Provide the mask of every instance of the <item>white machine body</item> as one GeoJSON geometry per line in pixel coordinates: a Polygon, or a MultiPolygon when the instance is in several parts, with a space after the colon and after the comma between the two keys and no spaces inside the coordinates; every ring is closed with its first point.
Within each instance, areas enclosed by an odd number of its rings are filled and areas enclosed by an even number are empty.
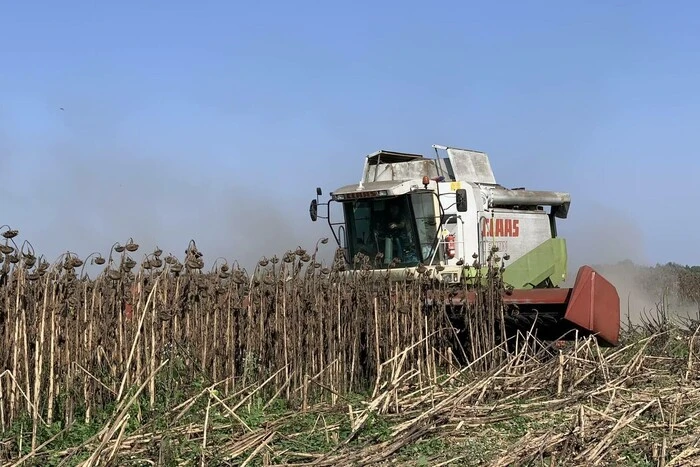
{"type": "Polygon", "coordinates": [[[376,269],[399,270],[439,266],[435,274],[450,282],[457,281],[463,267],[486,262],[493,247],[497,247],[498,255],[514,261],[556,235],[555,217],[563,218],[567,216],[570,199],[569,193],[506,188],[496,183],[487,155],[483,152],[440,146],[433,148],[447,150],[447,158],[426,158],[420,155],[385,151],[378,151],[366,157],[362,177],[359,183],[342,187],[331,193],[332,200],[343,204],[345,232],[338,237],[350,263],[357,254],[367,255],[376,265],[376,269]],[[551,212],[546,212],[543,206],[552,206],[551,212]],[[396,234],[389,232],[389,227],[395,227],[396,234]]]}

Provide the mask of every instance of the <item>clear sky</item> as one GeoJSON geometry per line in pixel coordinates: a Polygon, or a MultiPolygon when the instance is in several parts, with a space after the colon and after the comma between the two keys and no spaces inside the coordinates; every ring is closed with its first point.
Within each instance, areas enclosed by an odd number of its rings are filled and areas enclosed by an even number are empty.
{"type": "Polygon", "coordinates": [[[700,121],[700,4],[696,2],[484,2],[293,2],[7,2],[0,2],[0,193],[4,199],[0,224],[10,224],[41,253],[54,257],[68,249],[84,255],[130,237],[149,248],[157,245],[180,256],[193,238],[210,260],[219,255],[248,262],[301,245],[310,246],[328,234],[325,223],[311,224],[307,206],[317,185],[326,191],[359,180],[364,156],[380,148],[429,154],[433,143],[488,151],[498,181],[504,185],[571,192],[573,200],[569,219],[560,223],[574,260],[700,263],[698,128],[700,121]]]}

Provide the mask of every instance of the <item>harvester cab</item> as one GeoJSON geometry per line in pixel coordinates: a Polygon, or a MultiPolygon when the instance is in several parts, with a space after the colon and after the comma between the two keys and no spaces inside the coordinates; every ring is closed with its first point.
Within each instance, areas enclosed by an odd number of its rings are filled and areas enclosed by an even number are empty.
{"type": "Polygon", "coordinates": [[[311,201],[310,214],[312,221],[326,218],[349,270],[358,267],[360,258],[365,258],[377,274],[388,274],[395,280],[406,280],[418,270],[430,270],[431,277],[460,289],[476,276],[475,270],[486,268],[494,253],[507,263],[501,277],[511,291],[503,299],[511,311],[507,317],[507,328],[524,330],[537,329],[540,338],[547,340],[571,340],[578,329],[580,335],[595,334],[603,345],[618,345],[620,323],[619,298],[615,287],[589,266],[580,267],[573,288],[560,288],[567,275],[566,241],[557,234],[557,219],[567,219],[571,199],[569,193],[505,188],[496,182],[487,154],[479,151],[434,145],[436,158],[427,158],[421,155],[382,150],[366,156],[360,182],[335,189],[326,203],[320,201],[321,189],[317,187],[317,198],[311,201]],[[342,220],[332,221],[330,205],[334,202],[342,206],[342,220]],[[318,213],[321,207],[326,208],[325,216],[318,213]],[[448,157],[441,157],[439,151],[445,151],[448,157]]]}

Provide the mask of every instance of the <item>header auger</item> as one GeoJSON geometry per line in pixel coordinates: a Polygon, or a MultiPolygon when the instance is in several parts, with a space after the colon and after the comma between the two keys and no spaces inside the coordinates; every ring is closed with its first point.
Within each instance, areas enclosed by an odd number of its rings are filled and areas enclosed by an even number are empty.
{"type": "Polygon", "coordinates": [[[379,274],[387,274],[394,280],[404,280],[420,271],[428,269],[435,280],[455,288],[457,295],[447,304],[457,307],[474,298],[467,290],[477,271],[485,268],[495,251],[505,263],[501,276],[507,290],[501,298],[507,307],[506,326],[509,332],[534,330],[540,340],[573,340],[576,336],[595,334],[602,345],[618,346],[620,326],[620,301],[615,287],[588,265],[579,268],[573,287],[561,288],[567,276],[567,253],[565,240],[557,235],[557,219],[567,219],[571,199],[569,193],[505,188],[496,182],[487,154],[478,151],[433,145],[436,158],[427,158],[421,155],[382,150],[366,156],[360,182],[335,189],[327,203],[320,203],[321,189],[317,187],[317,198],[311,201],[310,216],[314,222],[320,217],[327,220],[349,269],[353,269],[357,255],[364,255],[374,261],[374,271],[379,274]],[[342,221],[331,221],[330,205],[334,201],[342,207],[342,221]],[[319,207],[327,208],[327,215],[319,215],[319,207]],[[447,152],[447,157],[440,157],[439,150],[447,152]]]}

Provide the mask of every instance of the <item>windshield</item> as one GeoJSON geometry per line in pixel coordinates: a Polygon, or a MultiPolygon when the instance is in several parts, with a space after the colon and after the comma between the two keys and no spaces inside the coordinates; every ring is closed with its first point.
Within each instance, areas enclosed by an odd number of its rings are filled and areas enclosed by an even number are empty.
{"type": "Polygon", "coordinates": [[[358,253],[366,254],[372,262],[382,267],[405,267],[416,266],[419,262],[428,263],[432,258],[435,243],[437,228],[433,196],[429,191],[385,199],[364,199],[344,203],[345,218],[347,223],[347,246],[351,262],[358,253]]]}

